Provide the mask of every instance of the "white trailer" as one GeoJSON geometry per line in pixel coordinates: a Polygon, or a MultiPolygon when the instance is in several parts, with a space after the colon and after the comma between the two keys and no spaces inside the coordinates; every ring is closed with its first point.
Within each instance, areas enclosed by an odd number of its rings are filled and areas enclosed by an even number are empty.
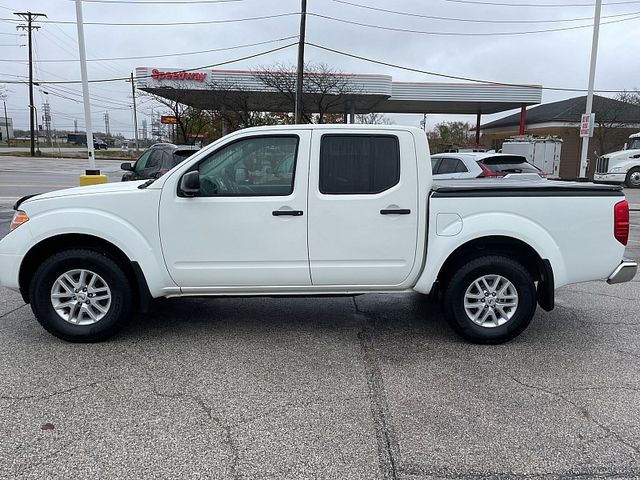
{"type": "Polygon", "coordinates": [[[502,153],[515,154],[525,156],[528,161],[545,172],[548,178],[559,178],[559,172],[562,143],[562,139],[552,137],[538,138],[531,136],[519,136],[510,138],[503,143],[502,149],[502,153]]]}

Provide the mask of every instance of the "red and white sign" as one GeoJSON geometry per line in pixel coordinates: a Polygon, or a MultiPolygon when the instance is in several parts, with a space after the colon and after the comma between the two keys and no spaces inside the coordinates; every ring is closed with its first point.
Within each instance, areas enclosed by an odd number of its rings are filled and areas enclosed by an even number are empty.
{"type": "Polygon", "coordinates": [[[187,72],[183,71],[171,72],[163,72],[156,69],[152,69],[151,75],[153,79],[158,80],[173,80],[190,81],[205,82],[208,73],[196,72],[187,72]]]}
{"type": "Polygon", "coordinates": [[[581,118],[580,133],[580,137],[589,137],[593,136],[593,130],[595,118],[595,114],[591,113],[592,114],[582,114],[581,118]]]}

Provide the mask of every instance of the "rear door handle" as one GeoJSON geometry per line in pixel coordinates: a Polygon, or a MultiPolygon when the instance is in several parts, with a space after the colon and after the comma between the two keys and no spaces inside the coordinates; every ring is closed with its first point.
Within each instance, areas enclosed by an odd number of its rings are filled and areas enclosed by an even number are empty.
{"type": "Polygon", "coordinates": [[[380,214],[385,215],[407,215],[411,213],[411,209],[382,209],[381,211],[380,209],[380,214]]]}
{"type": "Polygon", "coordinates": [[[276,211],[272,211],[272,215],[275,216],[301,216],[303,215],[303,211],[299,210],[274,210],[276,211]]]}

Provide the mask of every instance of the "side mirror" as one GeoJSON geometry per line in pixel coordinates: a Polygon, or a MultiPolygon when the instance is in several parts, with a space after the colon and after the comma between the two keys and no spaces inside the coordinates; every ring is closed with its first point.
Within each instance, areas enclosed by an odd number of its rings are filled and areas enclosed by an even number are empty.
{"type": "Polygon", "coordinates": [[[191,171],[182,176],[180,183],[180,189],[182,193],[186,196],[194,196],[199,193],[200,189],[199,171],[195,170],[196,171],[191,171]]]}
{"type": "Polygon", "coordinates": [[[123,162],[120,167],[122,170],[129,171],[133,171],[133,167],[131,163],[129,162],[123,162]]]}

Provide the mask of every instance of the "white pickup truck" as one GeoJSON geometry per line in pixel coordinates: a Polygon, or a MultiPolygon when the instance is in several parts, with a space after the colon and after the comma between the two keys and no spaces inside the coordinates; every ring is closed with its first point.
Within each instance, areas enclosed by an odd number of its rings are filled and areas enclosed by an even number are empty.
{"type": "Polygon", "coordinates": [[[638,264],[622,259],[629,232],[628,205],[619,186],[540,181],[474,180],[432,185],[430,156],[426,135],[417,128],[395,126],[303,125],[247,129],[227,136],[194,155],[157,180],[117,183],[56,191],[18,200],[10,234],[0,241],[0,284],[20,291],[42,326],[54,335],[70,341],[97,341],[110,337],[140,308],[145,309],[154,297],[198,296],[355,295],[370,292],[441,292],[444,314],[456,332],[474,343],[500,343],[520,334],[531,321],[538,303],[545,311],[554,308],[554,289],[570,283],[601,279],[613,283],[631,280],[638,264]]]}
{"type": "Polygon", "coordinates": [[[632,134],[622,150],[603,155],[597,159],[594,177],[594,182],[603,183],[611,183],[624,184],[628,187],[633,188],[640,188],[640,133],[632,134]]]}

